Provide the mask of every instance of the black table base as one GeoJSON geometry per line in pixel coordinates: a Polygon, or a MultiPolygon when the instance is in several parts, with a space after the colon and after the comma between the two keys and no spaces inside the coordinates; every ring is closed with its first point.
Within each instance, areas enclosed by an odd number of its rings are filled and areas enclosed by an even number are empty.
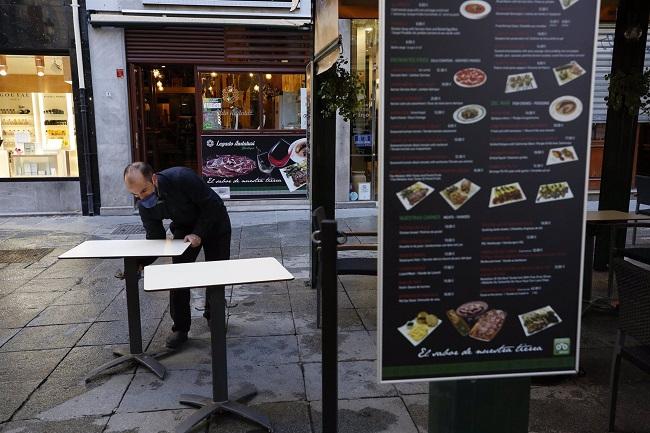
{"type": "Polygon", "coordinates": [[[163,365],[154,358],[160,357],[173,352],[169,349],[162,349],[159,351],[153,351],[136,354],[132,354],[128,350],[116,349],[112,352],[119,357],[110,361],[94,369],[87,374],[85,381],[88,382],[104,372],[104,371],[115,367],[123,363],[133,361],[147,368],[161,379],[164,379],[166,371],[163,365]]]}
{"type": "Polygon", "coordinates": [[[265,428],[270,432],[274,431],[267,416],[250,407],[246,406],[240,402],[248,400],[258,393],[254,389],[242,397],[235,399],[229,399],[228,394],[227,369],[226,334],[226,308],[224,286],[217,286],[208,288],[206,295],[208,296],[211,313],[210,327],[211,335],[211,357],[213,398],[209,398],[196,395],[181,395],[179,401],[183,404],[199,408],[198,410],[176,427],[175,433],[187,433],[198,423],[214,414],[221,413],[227,413],[234,414],[265,428]]]}
{"type": "Polygon", "coordinates": [[[140,311],[138,280],[138,265],[137,258],[129,257],[124,259],[124,274],[125,276],[128,318],[129,340],[129,351],[117,349],[112,352],[119,357],[110,361],[94,369],[88,373],[85,379],[86,382],[90,381],[107,370],[115,367],[125,362],[134,361],[136,365],[141,365],[149,369],[161,379],[164,378],[166,371],[163,365],[158,362],[155,358],[173,352],[169,349],[164,349],[156,351],[147,352],[143,352],[140,311]]]}

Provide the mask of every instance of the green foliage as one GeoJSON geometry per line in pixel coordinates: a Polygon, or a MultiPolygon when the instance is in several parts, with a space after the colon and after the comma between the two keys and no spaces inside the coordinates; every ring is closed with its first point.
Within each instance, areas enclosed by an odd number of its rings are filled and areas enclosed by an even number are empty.
{"type": "Polygon", "coordinates": [[[348,64],[348,60],[341,55],[335,63],[335,74],[330,75],[321,85],[318,94],[322,101],[323,107],[321,112],[324,117],[333,117],[338,112],[347,122],[364,109],[365,96],[365,90],[361,81],[358,76],[348,71],[342,66],[348,64]]]}
{"type": "Polygon", "coordinates": [[[650,113],[650,69],[646,69],[643,73],[640,72],[626,73],[618,71],[613,74],[608,74],[604,76],[609,82],[609,96],[605,98],[609,107],[617,111],[624,110],[631,116],[636,116],[639,112],[646,113],[650,113]]]}

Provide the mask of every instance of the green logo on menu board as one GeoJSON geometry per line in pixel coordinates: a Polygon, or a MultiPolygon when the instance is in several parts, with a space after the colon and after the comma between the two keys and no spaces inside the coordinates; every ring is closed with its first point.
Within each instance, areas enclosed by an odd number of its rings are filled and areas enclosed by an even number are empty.
{"type": "Polygon", "coordinates": [[[571,338],[555,338],[553,345],[553,355],[556,356],[570,355],[571,351],[571,338]]]}

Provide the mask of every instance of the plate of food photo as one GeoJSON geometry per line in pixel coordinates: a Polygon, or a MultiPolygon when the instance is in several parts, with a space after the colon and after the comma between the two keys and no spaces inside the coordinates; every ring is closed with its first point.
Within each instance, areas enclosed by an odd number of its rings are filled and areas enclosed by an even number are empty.
{"type": "Polygon", "coordinates": [[[526,197],[519,183],[514,183],[493,187],[491,191],[489,206],[491,208],[514,203],[526,200],[526,197]]]}
{"type": "Polygon", "coordinates": [[[445,200],[454,210],[458,210],[463,205],[474,195],[480,190],[480,187],[467,179],[464,178],[440,191],[440,194],[445,200]]]}
{"type": "Polygon", "coordinates": [[[559,0],[560,3],[563,9],[565,10],[572,6],[580,0],[559,0]]]}
{"type": "Polygon", "coordinates": [[[297,163],[302,162],[306,160],[308,151],[307,144],[307,138],[301,138],[294,141],[290,144],[288,151],[290,155],[290,159],[297,163]]]}
{"type": "Polygon", "coordinates": [[[555,67],[553,69],[554,74],[557,81],[560,86],[564,85],[585,74],[586,72],[577,62],[573,61],[567,64],[555,67]]]}
{"type": "Polygon", "coordinates": [[[490,14],[492,8],[490,4],[485,1],[479,0],[469,0],[462,3],[460,7],[460,14],[466,18],[476,20],[481,19],[485,17],[490,14]]]}
{"type": "Polygon", "coordinates": [[[551,306],[546,306],[526,313],[521,314],[518,316],[523,329],[526,336],[530,336],[563,322],[557,314],[552,308],[551,306]]]}
{"type": "Polygon", "coordinates": [[[504,310],[492,309],[479,316],[476,322],[469,332],[469,337],[480,341],[489,342],[493,340],[502,328],[506,318],[507,314],[504,310]]]}
{"type": "Polygon", "coordinates": [[[536,81],[532,72],[525,73],[515,74],[507,76],[505,93],[511,93],[523,91],[536,89],[537,85],[536,81]]]}
{"type": "Polygon", "coordinates": [[[471,67],[469,68],[465,68],[458,71],[454,74],[453,79],[455,84],[461,87],[467,88],[471,88],[478,87],[486,83],[487,79],[486,73],[480,69],[471,67]]]}
{"type": "Polygon", "coordinates": [[[567,95],[559,97],[552,101],[549,107],[549,114],[554,120],[562,122],[568,122],[576,119],[582,112],[583,106],[581,101],[577,97],[567,95]]]}
{"type": "Polygon", "coordinates": [[[471,105],[466,105],[459,108],[453,113],[453,118],[457,123],[464,124],[470,124],[475,123],[483,119],[486,115],[486,110],[483,106],[476,104],[469,104],[471,105]]]}
{"type": "Polygon", "coordinates": [[[406,210],[410,210],[418,204],[434,191],[434,188],[422,182],[419,181],[396,193],[398,198],[406,210]]]}
{"type": "Polygon", "coordinates": [[[560,182],[540,185],[539,189],[537,194],[536,203],[542,203],[570,199],[574,197],[568,183],[569,182],[560,182]]]}
{"type": "Polygon", "coordinates": [[[306,185],[308,181],[307,166],[307,162],[308,161],[304,160],[300,163],[288,165],[280,169],[279,170],[290,192],[296,191],[298,189],[306,185]]]}
{"type": "Polygon", "coordinates": [[[403,325],[397,328],[400,333],[414,346],[418,345],[436,329],[442,322],[438,317],[425,311],[420,311],[413,320],[409,320],[403,325]]]}
{"type": "Polygon", "coordinates": [[[568,146],[566,147],[562,147],[550,149],[547,160],[546,165],[552,165],[559,164],[576,161],[578,160],[575,150],[573,146],[568,146]]]}

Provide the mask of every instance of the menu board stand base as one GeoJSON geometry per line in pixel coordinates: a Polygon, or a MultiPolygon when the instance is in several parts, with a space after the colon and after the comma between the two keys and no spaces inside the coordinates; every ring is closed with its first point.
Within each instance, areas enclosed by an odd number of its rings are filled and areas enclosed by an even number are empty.
{"type": "Polygon", "coordinates": [[[530,390],[530,377],[523,378],[493,379],[435,382],[429,383],[429,433],[528,433],[530,390]]]}

